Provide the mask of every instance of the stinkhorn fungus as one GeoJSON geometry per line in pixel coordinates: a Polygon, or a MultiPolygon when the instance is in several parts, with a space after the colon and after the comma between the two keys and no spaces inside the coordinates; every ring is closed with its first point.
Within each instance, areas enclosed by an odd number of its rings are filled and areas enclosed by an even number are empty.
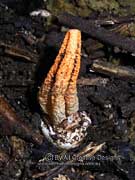
{"type": "Polygon", "coordinates": [[[81,32],[76,29],[70,29],[66,34],[64,40],[57,56],[39,91],[38,97],[40,105],[43,111],[47,116],[45,116],[44,121],[41,121],[41,126],[43,134],[55,145],[59,148],[68,149],[74,148],[80,145],[82,141],[87,134],[87,129],[91,122],[90,118],[87,115],[85,111],[79,113],[79,105],[77,93],[77,79],[80,67],[81,49],[81,32]]]}

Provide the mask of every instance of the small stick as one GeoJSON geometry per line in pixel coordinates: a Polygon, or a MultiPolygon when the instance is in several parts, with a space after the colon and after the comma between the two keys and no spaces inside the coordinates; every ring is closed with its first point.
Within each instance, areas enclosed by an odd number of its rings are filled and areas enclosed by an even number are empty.
{"type": "Polygon", "coordinates": [[[4,52],[5,54],[17,57],[22,58],[30,62],[35,63],[37,62],[38,57],[37,55],[30,52],[21,48],[17,47],[16,47],[12,45],[5,44],[5,43],[0,41],[0,47],[4,47],[4,52]]]}
{"type": "Polygon", "coordinates": [[[102,85],[106,85],[109,79],[107,78],[98,77],[94,78],[87,78],[81,77],[81,78],[77,80],[77,85],[82,86],[96,86],[94,85],[98,86],[102,85]]]}
{"type": "Polygon", "coordinates": [[[112,63],[100,61],[94,61],[91,67],[92,70],[96,72],[111,76],[114,75],[112,76],[118,77],[124,79],[131,80],[135,80],[135,70],[133,68],[129,68],[124,66],[120,66],[114,65],[112,63]]]}
{"type": "Polygon", "coordinates": [[[32,128],[27,125],[17,116],[15,111],[4,98],[0,96],[0,114],[2,117],[2,121],[0,121],[0,124],[3,128],[4,134],[7,135],[17,135],[22,138],[34,143],[39,144],[41,144],[43,140],[43,136],[39,133],[33,131],[32,128]]]}
{"type": "Polygon", "coordinates": [[[99,26],[112,25],[113,26],[114,25],[129,24],[135,22],[135,16],[133,15],[134,16],[130,16],[118,17],[110,17],[106,19],[102,19],[92,20],[93,21],[99,26]]]}
{"type": "Polygon", "coordinates": [[[126,37],[119,34],[114,33],[116,32],[111,32],[101,27],[98,27],[95,23],[90,21],[91,20],[86,20],[79,17],[74,16],[66,13],[64,13],[58,16],[58,20],[61,24],[74,28],[78,29],[85,33],[91,37],[96,39],[102,42],[102,43],[117,47],[133,54],[135,53],[135,41],[131,39],[126,37]]]}
{"type": "Polygon", "coordinates": [[[67,168],[70,163],[73,164],[71,163],[77,162],[77,158],[79,158],[79,156],[84,156],[88,158],[92,157],[95,153],[102,149],[102,147],[106,144],[104,143],[103,143],[99,145],[93,145],[93,143],[91,143],[85,147],[81,151],[76,154],[76,158],[73,158],[73,160],[70,160],[66,162],[65,163],[63,166],[57,166],[49,171],[49,172],[47,171],[39,173],[33,175],[32,178],[37,178],[45,176],[48,176],[44,179],[47,180],[51,179],[55,176],[60,173],[65,169],[67,168]]]}

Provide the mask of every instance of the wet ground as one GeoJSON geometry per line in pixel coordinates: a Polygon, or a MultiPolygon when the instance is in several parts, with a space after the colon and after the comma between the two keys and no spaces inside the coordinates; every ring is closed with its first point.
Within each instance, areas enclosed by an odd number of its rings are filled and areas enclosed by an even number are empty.
{"type": "MultiPolygon", "coordinates": [[[[135,81],[98,73],[91,71],[91,64],[96,60],[97,52],[102,52],[103,57],[97,59],[111,62],[118,59],[121,64],[128,67],[134,67],[133,57],[125,55],[115,58],[110,49],[94,40],[82,33],[82,52],[81,67],[78,80],[78,94],[80,105],[80,110],[85,110],[91,118],[92,124],[88,131],[88,135],[82,147],[88,144],[92,141],[98,144],[106,142],[102,150],[97,153],[94,160],[91,160],[89,164],[74,165],[70,165],[61,171],[55,174],[56,178],[59,174],[68,175],[62,178],[68,179],[105,180],[133,180],[135,175],[134,173],[135,165],[135,135],[134,131],[135,125],[135,81]],[[82,82],[84,80],[88,79],[88,83],[82,82]]],[[[14,7],[8,8],[3,4],[0,4],[0,95],[4,97],[15,110],[18,115],[26,123],[30,125],[33,129],[41,134],[40,127],[40,122],[42,115],[37,99],[37,93],[40,85],[52,64],[57,54],[65,33],[65,28],[56,21],[48,26],[48,19],[40,17],[32,17],[18,13],[14,7]],[[20,51],[14,51],[18,47],[20,51]]],[[[0,117],[0,179],[6,180],[47,179],[47,174],[40,176],[39,172],[50,172],[55,165],[48,165],[48,160],[38,161],[49,153],[53,156],[62,152],[54,147],[45,139],[41,145],[34,144],[12,134],[9,136],[2,127],[2,117],[0,117]]],[[[79,149],[75,149],[68,153],[76,154],[79,149]]],[[[48,179],[53,179],[53,176],[48,179]]]]}

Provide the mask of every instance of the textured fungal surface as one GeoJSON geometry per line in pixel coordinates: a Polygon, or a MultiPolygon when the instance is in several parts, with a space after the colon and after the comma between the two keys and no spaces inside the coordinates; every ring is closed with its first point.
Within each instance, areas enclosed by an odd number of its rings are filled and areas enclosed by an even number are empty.
{"type": "Polygon", "coordinates": [[[68,144],[72,144],[74,148],[73,144],[77,144],[75,146],[86,136],[86,130],[90,121],[90,118],[82,118],[83,116],[87,117],[86,114],[82,114],[78,113],[79,107],[76,83],[80,67],[81,40],[81,32],[76,29],[70,29],[66,34],[64,40],[57,56],[54,63],[49,72],[40,89],[39,94],[39,102],[43,110],[48,116],[47,121],[48,127],[42,123],[42,128],[44,133],[49,139],[49,140],[53,141],[53,139],[49,137],[54,135],[58,137],[53,138],[58,140],[56,144],[62,144],[68,146],[68,144]]]}
{"type": "Polygon", "coordinates": [[[68,116],[78,111],[78,100],[77,95],[76,82],[78,75],[80,67],[80,62],[81,40],[81,34],[79,30],[73,30],[75,29],[68,31],[65,37],[62,45],[53,65],[50,70],[39,92],[39,101],[42,108],[44,112],[48,114],[50,118],[54,121],[55,124],[58,124],[64,119],[68,116]]]}

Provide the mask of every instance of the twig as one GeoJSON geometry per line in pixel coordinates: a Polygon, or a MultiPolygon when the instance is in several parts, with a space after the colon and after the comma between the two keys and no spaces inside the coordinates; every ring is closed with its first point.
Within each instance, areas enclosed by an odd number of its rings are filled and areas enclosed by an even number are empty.
{"type": "Polygon", "coordinates": [[[109,17],[106,19],[102,19],[92,20],[95,21],[95,25],[96,23],[99,27],[100,26],[113,25],[111,26],[115,25],[128,24],[135,22],[135,16],[134,15],[132,16],[118,17],[109,17]]]}
{"type": "Polygon", "coordinates": [[[72,159],[74,160],[70,160],[66,162],[65,162],[63,166],[58,166],[50,170],[49,172],[47,171],[39,173],[33,175],[32,178],[37,178],[45,176],[48,176],[44,179],[47,180],[51,179],[55,176],[61,172],[68,167],[69,164],[72,163],[76,162],[77,158],[77,157],[82,156],[89,157],[89,158],[91,157],[97,152],[102,149],[102,147],[106,144],[104,143],[103,143],[99,145],[93,145],[93,143],[91,143],[87,146],[76,155],[76,158],[72,159]]]}
{"type": "Polygon", "coordinates": [[[98,86],[102,85],[106,85],[109,79],[107,78],[98,77],[94,78],[87,78],[81,77],[81,78],[77,80],[77,84],[80,86],[94,86],[94,85],[98,86]]]}
{"type": "Polygon", "coordinates": [[[65,13],[62,14],[58,16],[58,20],[61,24],[74,28],[80,29],[81,31],[98,40],[105,44],[112,45],[110,46],[115,46],[126,51],[134,54],[135,52],[135,41],[126,37],[123,36],[114,32],[110,32],[105,29],[101,27],[96,26],[96,25],[89,20],[85,20],[79,17],[76,17],[72,15],[65,13]]]}
{"type": "Polygon", "coordinates": [[[135,80],[135,70],[133,68],[129,68],[124,66],[113,65],[112,63],[100,61],[94,61],[91,67],[92,70],[96,72],[111,76],[114,75],[112,76],[118,77],[124,79],[131,80],[135,80]]]}
{"type": "Polygon", "coordinates": [[[41,134],[36,132],[34,132],[34,130],[23,122],[22,121],[16,114],[15,110],[14,110],[4,98],[0,96],[0,114],[3,118],[2,117],[2,121],[0,121],[0,124],[3,128],[4,134],[7,135],[17,135],[22,138],[29,141],[37,144],[41,144],[43,140],[43,138],[41,134]]]}
{"type": "Polygon", "coordinates": [[[39,57],[35,54],[21,48],[17,47],[16,47],[12,45],[5,44],[5,43],[0,41],[0,47],[3,47],[4,49],[4,53],[8,55],[21,58],[33,63],[36,63],[38,58],[39,57]]]}

